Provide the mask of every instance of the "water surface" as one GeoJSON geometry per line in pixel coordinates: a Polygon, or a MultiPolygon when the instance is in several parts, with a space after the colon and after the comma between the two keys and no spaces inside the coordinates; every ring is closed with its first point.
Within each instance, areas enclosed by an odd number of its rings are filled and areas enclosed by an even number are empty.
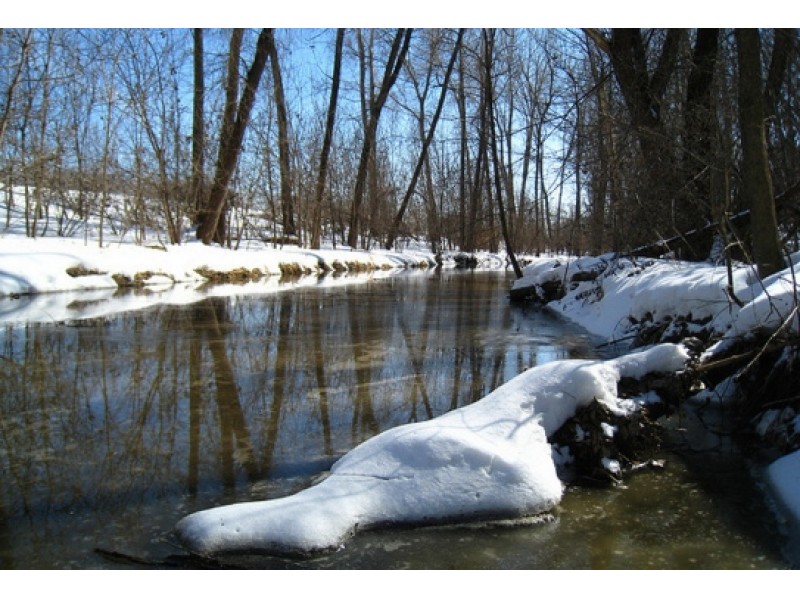
{"type": "MultiPolygon", "coordinates": [[[[283,496],[308,486],[342,454],[369,437],[400,424],[426,420],[475,401],[525,369],[551,360],[591,355],[591,341],[579,331],[541,312],[509,306],[506,295],[510,282],[507,273],[424,272],[338,287],[308,286],[277,294],[209,297],[187,306],[159,306],[109,317],[50,324],[6,325],[0,334],[0,566],[7,568],[118,567],[93,551],[97,547],[155,560],[180,553],[171,529],[185,514],[221,504],[283,496]]],[[[426,528],[371,532],[357,536],[340,552],[297,563],[261,557],[241,558],[237,565],[265,567],[338,568],[589,568],[654,567],[749,568],[786,567],[773,527],[745,464],[735,459],[731,471],[736,495],[756,517],[744,529],[722,492],[679,459],[664,473],[642,473],[626,489],[570,490],[551,521],[535,525],[426,528]]]]}

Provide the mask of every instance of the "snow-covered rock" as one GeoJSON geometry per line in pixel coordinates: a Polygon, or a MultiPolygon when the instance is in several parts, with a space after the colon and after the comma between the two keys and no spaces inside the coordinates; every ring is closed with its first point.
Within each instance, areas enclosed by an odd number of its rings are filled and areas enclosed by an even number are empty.
{"type": "Polygon", "coordinates": [[[474,404],[421,423],[415,423],[391,429],[359,445],[334,464],[327,479],[290,497],[213,508],[190,515],[179,522],[176,530],[183,544],[193,552],[204,554],[241,551],[303,554],[337,547],[358,530],[390,524],[420,524],[480,519],[521,517],[548,511],[561,500],[562,488],[547,440],[577,409],[597,399],[617,411],[625,411],[618,402],[616,385],[621,377],[639,377],[649,373],[681,370],[688,356],[683,346],[664,345],[609,361],[565,360],[541,365],[524,372],[474,404]]]}

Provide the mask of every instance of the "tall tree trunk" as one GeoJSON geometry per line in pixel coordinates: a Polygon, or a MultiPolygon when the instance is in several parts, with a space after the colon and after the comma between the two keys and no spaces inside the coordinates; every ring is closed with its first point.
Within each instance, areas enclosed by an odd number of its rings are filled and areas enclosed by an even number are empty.
{"type": "Polygon", "coordinates": [[[204,204],[204,187],[205,120],[204,109],[205,80],[204,71],[204,38],[203,29],[196,27],[193,31],[194,44],[193,49],[193,110],[192,133],[192,156],[190,193],[195,211],[195,220],[197,217],[197,213],[204,204]]]}
{"type": "Polygon", "coordinates": [[[255,99],[255,94],[265,67],[268,55],[267,46],[271,30],[263,29],[259,36],[254,57],[245,79],[245,88],[242,94],[229,135],[225,135],[224,123],[215,171],[215,175],[202,219],[197,231],[197,237],[205,244],[210,244],[213,240],[223,244],[225,238],[223,210],[226,204],[229,182],[235,170],[241,150],[244,135],[255,99]]]}
{"type": "Polygon", "coordinates": [[[456,97],[459,115],[460,148],[459,157],[459,245],[463,251],[467,246],[467,196],[468,156],[466,102],[466,96],[464,82],[465,76],[463,47],[459,53],[459,78],[456,97]]]}
{"type": "Polygon", "coordinates": [[[488,118],[488,123],[494,171],[495,193],[497,197],[498,209],[502,233],[504,240],[507,254],[517,278],[521,278],[523,274],[514,254],[508,228],[503,200],[502,186],[497,137],[495,128],[494,105],[494,85],[492,73],[492,66],[495,30],[491,29],[483,29],[484,51],[485,89],[488,118]]]}
{"type": "Polygon", "coordinates": [[[321,247],[321,220],[323,196],[326,183],[328,168],[328,162],[334,127],[338,98],[341,68],[343,44],[345,28],[338,28],[336,36],[331,90],[324,136],[320,157],[320,164],[314,199],[310,247],[315,250],[321,247]]]}
{"type": "Polygon", "coordinates": [[[267,39],[267,50],[270,60],[277,117],[278,130],[279,164],[281,179],[280,186],[283,236],[296,236],[296,227],[294,219],[294,209],[292,191],[288,122],[288,118],[280,64],[274,37],[274,30],[270,29],[267,39]]]}
{"type": "MultiPolygon", "coordinates": [[[[218,155],[216,169],[219,174],[220,160],[224,144],[231,138],[236,117],[237,101],[239,94],[239,65],[244,29],[238,28],[232,30],[229,45],[226,68],[225,98],[220,126],[218,155]]],[[[198,214],[197,221],[198,226],[197,237],[202,240],[201,231],[206,221],[214,220],[213,228],[208,243],[213,240],[221,245],[225,244],[227,225],[227,182],[218,216],[207,214],[212,201],[211,197],[206,197],[204,206],[198,214]]],[[[208,194],[215,193],[212,188],[208,194]]],[[[217,174],[212,186],[216,183],[217,174]]]]}
{"type": "Polygon", "coordinates": [[[800,42],[800,37],[797,29],[774,29],[774,36],[772,54],[765,82],[765,117],[768,152],[773,161],[773,183],[779,192],[785,191],[787,184],[785,173],[795,173],[796,158],[789,156],[782,157],[782,168],[778,168],[776,150],[789,147],[797,148],[797,144],[789,141],[797,138],[788,125],[781,117],[779,109],[781,97],[787,97],[781,91],[787,83],[787,75],[791,58],[797,56],[798,46],[800,42]]]}
{"type": "Polygon", "coordinates": [[[504,137],[505,145],[500,147],[505,151],[505,160],[501,160],[501,165],[503,168],[503,181],[508,203],[507,207],[509,216],[509,238],[513,245],[517,248],[517,211],[515,195],[513,149],[514,127],[513,118],[515,109],[514,107],[515,91],[513,85],[514,77],[508,77],[508,99],[507,118],[504,137]]]}
{"type": "Polygon", "coordinates": [[[486,156],[487,130],[485,114],[485,94],[480,94],[478,143],[474,165],[474,175],[470,190],[469,207],[466,228],[467,235],[463,250],[467,252],[474,251],[477,247],[479,211],[482,194],[484,167],[484,161],[486,156]]]}
{"type": "Polygon", "coordinates": [[[534,136],[537,141],[535,144],[533,160],[534,165],[533,182],[533,217],[532,228],[535,248],[537,255],[541,252],[543,235],[542,231],[541,206],[541,202],[539,193],[540,187],[539,181],[541,176],[539,155],[542,151],[541,146],[538,141],[538,137],[534,136]]]}
{"type": "Polygon", "coordinates": [[[768,127],[776,115],[779,95],[785,81],[785,77],[795,38],[797,34],[793,29],[774,29],[774,38],[773,49],[766,79],[764,83],[765,109],[768,127]]]}
{"type": "Polygon", "coordinates": [[[442,237],[441,228],[441,217],[442,207],[437,206],[436,197],[436,192],[433,179],[433,172],[431,164],[430,153],[425,157],[424,166],[424,182],[426,211],[428,223],[428,235],[432,252],[437,255],[441,250],[441,241],[442,237]]]}
{"type": "Polygon", "coordinates": [[[376,139],[379,117],[388,97],[390,91],[400,72],[408,50],[413,29],[398,29],[395,36],[390,54],[385,67],[384,74],[378,96],[371,102],[367,127],[364,133],[364,138],[357,173],[351,210],[350,223],[348,235],[348,244],[352,249],[357,246],[360,222],[360,215],[370,158],[376,139]]]}
{"type": "Polygon", "coordinates": [[[582,244],[583,240],[582,231],[582,188],[583,184],[582,179],[583,157],[583,109],[576,92],[576,111],[575,156],[575,199],[574,216],[571,235],[571,252],[579,257],[583,249],[582,244]]]}
{"type": "Polygon", "coordinates": [[[536,140],[535,145],[537,150],[536,155],[536,159],[538,162],[538,167],[540,188],[539,195],[541,199],[543,229],[545,234],[545,238],[548,242],[552,239],[551,213],[549,203],[549,194],[547,188],[547,183],[545,178],[544,161],[544,151],[545,140],[543,134],[543,123],[540,121],[536,128],[536,140]]]}
{"type": "Polygon", "coordinates": [[[227,63],[227,70],[225,92],[225,103],[223,109],[220,134],[220,145],[232,135],[237,111],[237,100],[239,96],[239,63],[241,55],[241,47],[244,33],[244,29],[234,29],[231,33],[227,63]]]}
{"type": "Polygon", "coordinates": [[[741,171],[742,177],[742,193],[751,206],[751,231],[754,257],[759,276],[763,278],[779,270],[783,266],[766,144],[765,127],[764,90],[761,71],[761,47],[758,29],[736,29],[735,33],[739,74],[738,97],[742,155],[741,171]]]}
{"type": "Polygon", "coordinates": [[[530,164],[532,153],[533,129],[532,114],[529,113],[527,122],[525,126],[525,140],[522,161],[522,167],[519,198],[518,203],[518,217],[520,221],[518,231],[523,231],[522,235],[517,235],[516,241],[524,236],[525,246],[530,248],[527,235],[525,235],[527,203],[527,188],[530,169],[530,164]]]}
{"type": "Polygon", "coordinates": [[[602,253],[606,246],[604,235],[606,227],[606,213],[609,170],[608,144],[611,138],[610,134],[611,130],[610,81],[606,76],[604,63],[596,58],[596,53],[590,51],[590,64],[592,79],[595,84],[596,106],[596,126],[593,133],[598,160],[592,165],[589,185],[590,205],[589,230],[589,244],[591,252],[596,255],[602,253]]]}
{"type": "Polygon", "coordinates": [[[713,143],[716,136],[714,130],[716,119],[713,102],[713,79],[718,49],[719,29],[698,29],[692,56],[691,68],[687,83],[685,111],[685,120],[686,146],[684,155],[687,187],[695,194],[689,194],[688,200],[693,204],[707,207],[702,216],[709,220],[715,212],[711,195],[712,170],[716,168],[713,159],[713,143]]]}

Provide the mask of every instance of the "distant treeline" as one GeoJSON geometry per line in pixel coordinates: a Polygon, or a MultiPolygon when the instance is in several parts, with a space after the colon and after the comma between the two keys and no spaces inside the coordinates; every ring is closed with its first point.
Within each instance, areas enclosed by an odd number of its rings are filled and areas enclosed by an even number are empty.
{"type": "MultiPolygon", "coordinates": [[[[193,228],[204,241],[226,244],[242,236],[277,237],[316,247],[325,239],[352,246],[391,245],[400,235],[429,238],[433,251],[449,247],[496,250],[504,245],[526,252],[560,249],[575,252],[623,251],[717,222],[728,246],[739,242],[724,225],[726,216],[748,208],[765,214],[753,219],[754,253],[778,235],[772,197],[795,193],[800,176],[800,47],[797,30],[653,29],[566,30],[450,29],[245,30],[9,29],[0,30],[0,171],[5,187],[21,186],[31,237],[56,213],[102,216],[118,193],[130,228],[157,226],[176,244],[193,228]]],[[[779,222],[791,232],[796,210],[779,222]]]]}

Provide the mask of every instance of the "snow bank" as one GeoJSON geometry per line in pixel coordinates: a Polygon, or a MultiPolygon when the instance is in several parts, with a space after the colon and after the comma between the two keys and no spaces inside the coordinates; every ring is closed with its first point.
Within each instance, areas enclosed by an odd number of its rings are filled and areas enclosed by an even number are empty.
{"type": "Polygon", "coordinates": [[[736,337],[751,331],[761,328],[772,331],[782,326],[790,327],[797,331],[798,327],[797,311],[798,301],[796,282],[793,273],[787,269],[762,280],[757,281],[743,291],[740,297],[746,304],[728,320],[718,318],[715,325],[718,330],[724,330],[727,338],[736,337]]]}
{"type": "Polygon", "coordinates": [[[657,322],[678,317],[689,317],[694,321],[706,321],[708,328],[717,336],[727,339],[738,337],[757,328],[772,330],[784,325],[798,328],[798,297],[794,272],[789,268],[761,281],[750,265],[736,265],[731,272],[734,293],[743,306],[737,305],[725,292],[729,283],[727,267],[704,263],[692,263],[671,260],[615,258],[608,255],[603,257],[572,259],[566,258],[542,259],[523,269],[523,277],[515,282],[512,289],[540,288],[558,282],[567,288],[562,298],[548,302],[547,308],[593,333],[610,341],[623,339],[636,329],[637,323],[646,320],[657,322]]]}
{"type": "MultiPolygon", "coordinates": [[[[609,340],[620,339],[628,335],[636,322],[649,318],[656,323],[666,317],[689,316],[695,320],[724,318],[732,304],[725,292],[727,284],[727,270],[723,267],[694,263],[649,260],[640,262],[623,260],[612,263],[595,281],[581,282],[562,299],[549,304],[548,308],[579,324],[588,330],[609,340]]],[[[737,269],[734,273],[734,289],[739,290],[750,287],[752,275],[750,269],[737,269]]]]}
{"type": "MultiPolygon", "coordinates": [[[[792,266],[762,280],[758,278],[753,267],[748,265],[734,265],[730,282],[726,268],[702,263],[690,263],[668,260],[615,258],[611,256],[575,259],[542,259],[526,267],[523,278],[517,281],[514,287],[521,290],[535,289],[539,298],[546,298],[544,287],[558,283],[566,289],[563,297],[546,303],[547,308],[609,341],[631,338],[641,321],[657,323],[682,317],[705,323],[702,327],[718,341],[706,350],[700,360],[719,354],[746,335],[757,331],[769,334],[778,330],[796,335],[800,332],[799,301],[796,275],[800,252],[791,256],[792,266]],[[726,288],[731,281],[738,304],[726,293],[726,288]]],[[[767,478],[779,504],[785,507],[796,531],[800,533],[800,451],[780,458],[768,467],[767,478]]],[[[731,403],[738,395],[734,377],[730,377],[696,396],[695,402],[731,403]]],[[[765,419],[760,426],[765,429],[769,424],[765,419]]],[[[642,372],[630,363],[631,371],[642,372]]]]}
{"type": "Polygon", "coordinates": [[[197,242],[153,248],[131,244],[113,244],[102,248],[70,238],[28,238],[16,235],[0,235],[0,297],[5,296],[118,288],[115,275],[132,280],[138,276],[144,285],[159,287],[179,283],[201,283],[207,280],[197,270],[229,272],[239,269],[257,270],[264,275],[280,275],[285,267],[291,266],[308,273],[319,273],[326,270],[349,271],[394,269],[435,266],[434,255],[418,251],[394,252],[321,249],[313,251],[294,247],[274,249],[251,243],[249,249],[231,250],[215,246],[207,246],[197,242]]]}
{"type": "Polygon", "coordinates": [[[130,243],[113,243],[103,247],[74,238],[30,238],[15,234],[0,234],[0,322],[53,322],[97,318],[124,311],[138,310],[160,304],[187,304],[209,296],[232,294],[269,294],[302,286],[321,284],[317,276],[283,281],[278,276],[284,271],[320,275],[328,271],[347,274],[347,278],[325,277],[324,285],[329,286],[353,283],[396,273],[398,269],[417,269],[423,272],[436,264],[432,253],[418,249],[395,252],[383,250],[357,251],[342,249],[305,250],[298,247],[269,248],[260,242],[246,242],[241,250],[231,250],[194,241],[179,245],[147,247],[130,243]],[[237,273],[260,274],[261,278],[234,284],[216,282],[212,288],[204,287],[213,274],[237,273]],[[133,283],[143,288],[142,293],[118,294],[119,286],[133,283]]]}
{"type": "Polygon", "coordinates": [[[334,464],[327,479],[290,497],[214,508],[190,515],[179,522],[176,530],[184,546],[199,554],[242,551],[303,554],[336,547],[358,530],[390,524],[417,524],[532,515],[549,510],[560,501],[562,491],[547,438],[581,407],[597,399],[617,410],[623,410],[616,397],[616,383],[622,376],[641,376],[649,372],[681,370],[688,356],[683,348],[675,345],[666,345],[609,361],[571,360],[552,362],[526,371],[476,403],[422,423],[415,423],[391,429],[361,444],[334,464]]]}

